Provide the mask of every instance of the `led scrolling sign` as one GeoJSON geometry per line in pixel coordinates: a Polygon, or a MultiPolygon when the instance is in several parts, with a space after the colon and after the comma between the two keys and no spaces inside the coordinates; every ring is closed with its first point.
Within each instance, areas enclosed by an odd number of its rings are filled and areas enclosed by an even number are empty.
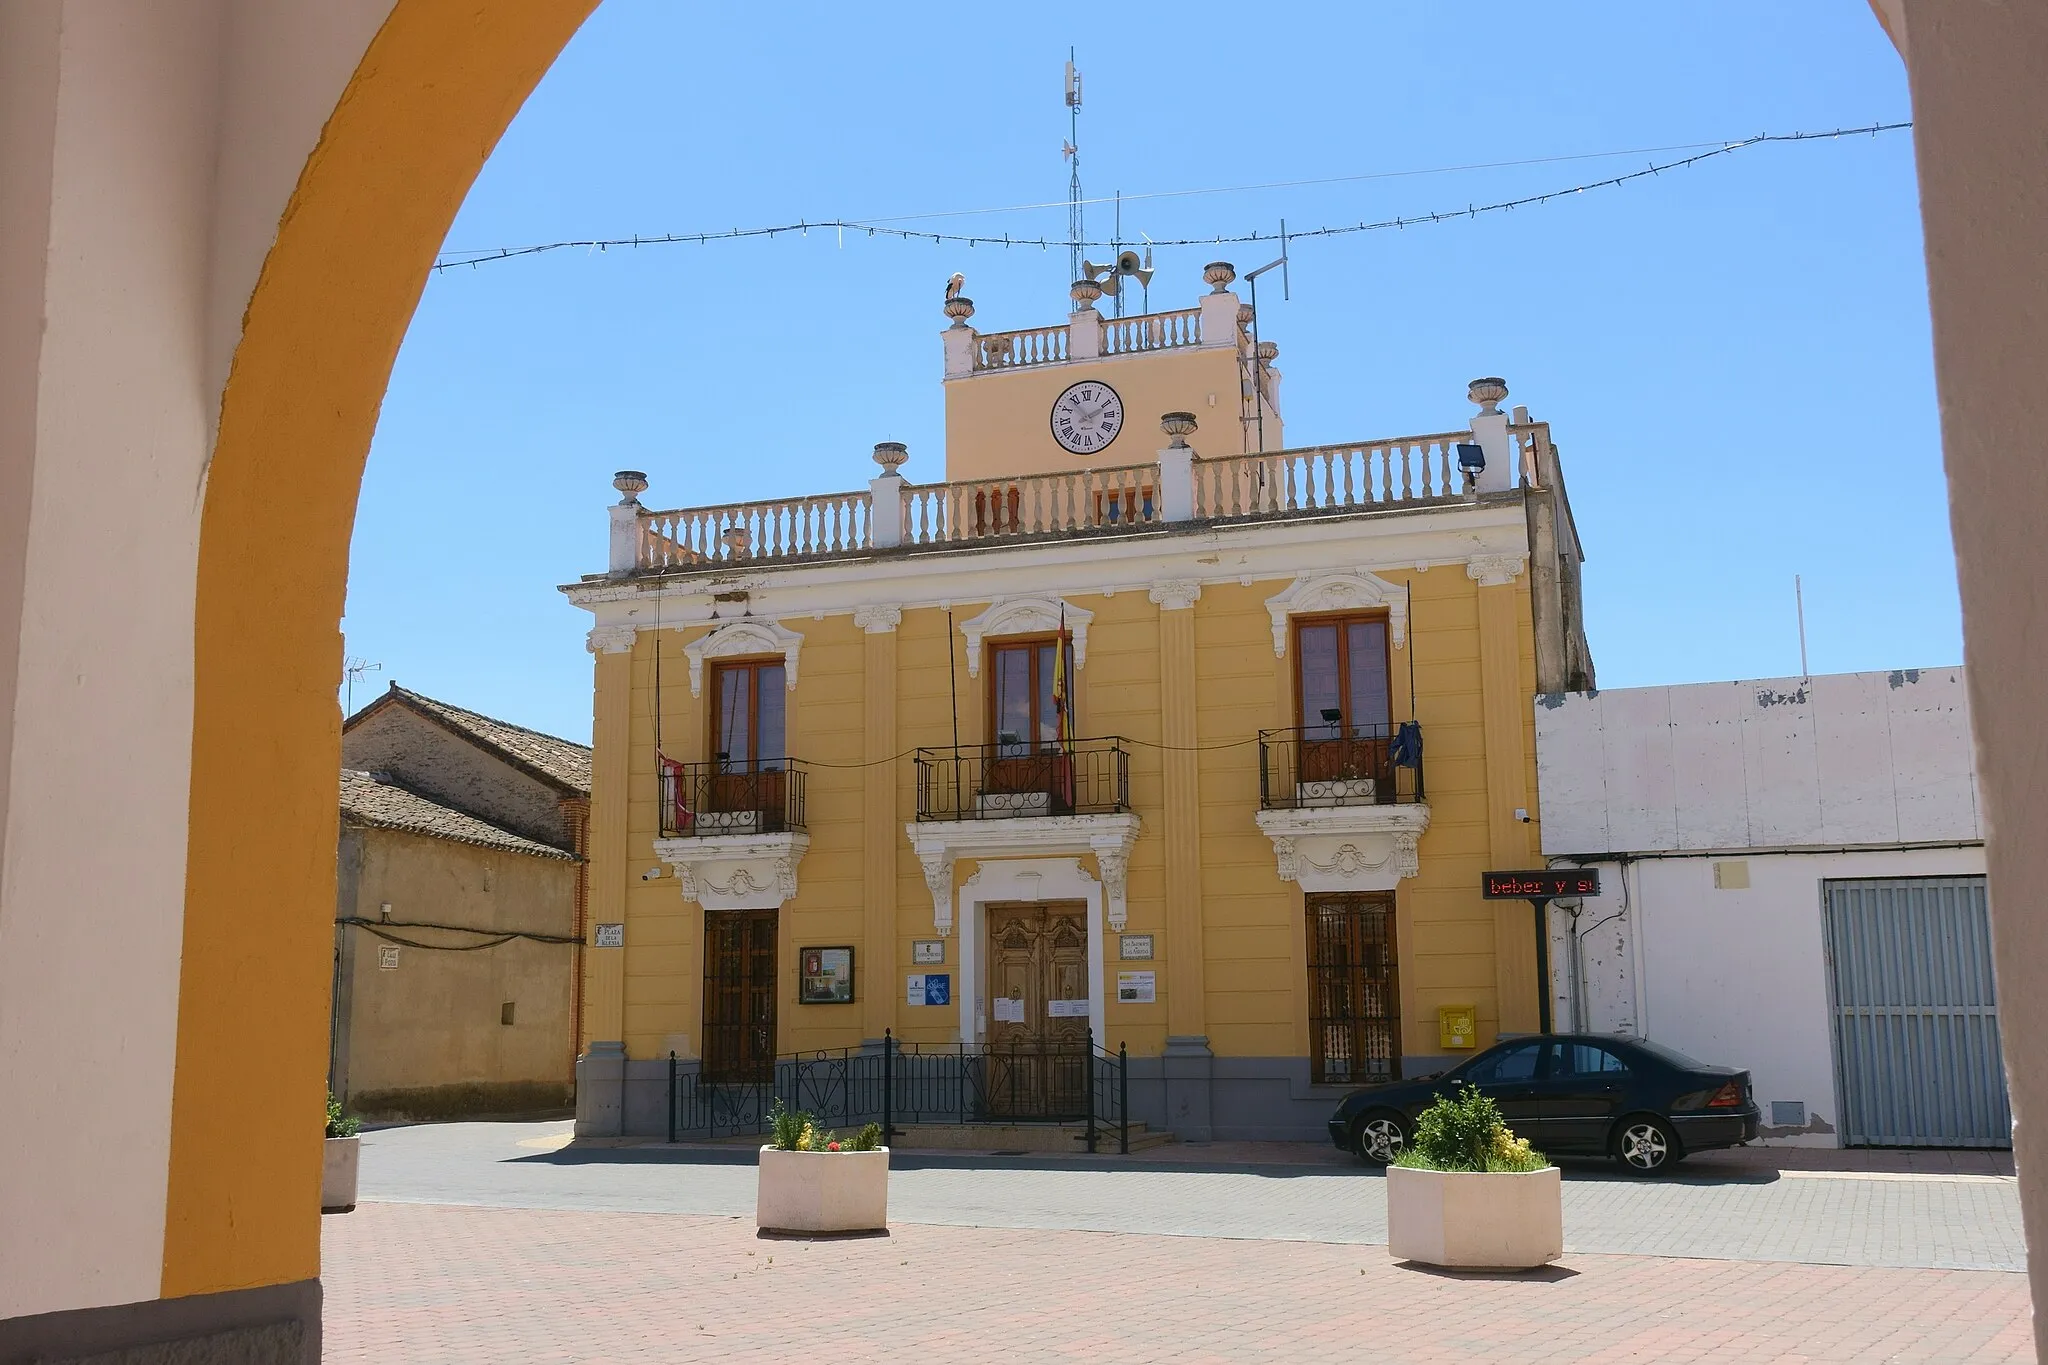
{"type": "Polygon", "coordinates": [[[1594,868],[1490,872],[1483,873],[1483,897],[1489,899],[1542,899],[1600,895],[1599,870],[1594,868]]]}

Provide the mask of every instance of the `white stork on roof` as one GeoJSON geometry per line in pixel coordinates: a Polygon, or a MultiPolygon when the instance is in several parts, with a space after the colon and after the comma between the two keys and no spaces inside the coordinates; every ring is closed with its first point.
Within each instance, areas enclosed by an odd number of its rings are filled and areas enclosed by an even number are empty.
{"type": "Polygon", "coordinates": [[[949,302],[960,296],[964,287],[964,274],[957,272],[951,276],[946,285],[944,299],[949,302]]]}

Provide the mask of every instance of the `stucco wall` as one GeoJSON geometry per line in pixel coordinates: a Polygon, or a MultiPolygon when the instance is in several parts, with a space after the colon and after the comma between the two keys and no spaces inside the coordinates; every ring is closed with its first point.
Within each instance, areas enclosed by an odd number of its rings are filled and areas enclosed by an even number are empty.
{"type": "MultiPolygon", "coordinates": [[[[1670,1045],[1705,1062],[1748,1068],[1768,1126],[1771,1101],[1804,1101],[1809,1119],[1807,1131],[1765,1128],[1765,1142],[1838,1146],[1836,1078],[1823,929],[1823,882],[1833,879],[1983,875],[1987,866],[1983,847],[1822,854],[1750,854],[1656,858],[1603,866],[1603,895],[1585,899],[1575,925],[1582,945],[1583,1025],[1592,1030],[1632,1034],[1670,1045]],[[1747,889],[1717,888],[1715,866],[1733,863],[1748,877],[1747,889]]],[[[1574,1020],[1569,914],[1552,911],[1553,1010],[1558,1021],[1574,1020]]]]}
{"type": "Polygon", "coordinates": [[[359,771],[388,771],[409,788],[532,839],[566,850],[573,848],[572,834],[561,806],[561,794],[526,772],[399,704],[389,704],[357,721],[342,734],[342,766],[359,771]]]}
{"type": "Polygon", "coordinates": [[[1540,698],[1536,707],[1540,783],[1544,801],[1543,850],[1551,854],[1982,841],[1985,829],[1977,793],[1969,703],[1962,668],[1950,667],[1601,691],[1540,698]]]}
{"type": "MultiPolygon", "coordinates": [[[[398,945],[396,967],[382,967],[380,950],[393,945],[363,927],[347,927],[342,957],[351,964],[340,1005],[342,1092],[352,1110],[433,1116],[560,1107],[567,1100],[572,1077],[570,1014],[575,955],[573,945],[516,940],[476,951],[438,951],[398,945]],[[502,1006],[513,1003],[515,1023],[501,1023],[502,1006]]],[[[342,839],[343,888],[355,897],[345,912],[376,921],[383,903],[391,904],[390,920],[567,936],[572,935],[575,864],[382,829],[350,829],[342,839]]],[[[461,948],[481,941],[477,934],[394,926],[388,932],[416,942],[461,948]]]]}

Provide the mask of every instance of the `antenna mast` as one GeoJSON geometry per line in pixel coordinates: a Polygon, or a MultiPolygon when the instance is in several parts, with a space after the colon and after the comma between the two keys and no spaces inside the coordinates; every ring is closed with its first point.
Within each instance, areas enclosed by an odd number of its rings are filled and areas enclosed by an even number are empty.
{"type": "Polygon", "coordinates": [[[1082,278],[1083,207],[1078,152],[1078,114],[1082,104],[1082,76],[1074,64],[1075,50],[1070,46],[1070,54],[1065,67],[1065,101],[1070,116],[1070,132],[1063,146],[1063,154],[1070,164],[1068,232],[1070,247],[1069,284],[1082,278]]]}

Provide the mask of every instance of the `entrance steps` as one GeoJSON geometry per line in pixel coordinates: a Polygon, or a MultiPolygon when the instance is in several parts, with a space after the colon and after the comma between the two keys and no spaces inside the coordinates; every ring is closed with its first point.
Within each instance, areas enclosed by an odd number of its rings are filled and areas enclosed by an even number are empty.
{"type": "MultiPolygon", "coordinates": [[[[1086,1125],[1082,1123],[983,1123],[897,1126],[892,1146],[901,1149],[934,1149],[1042,1153],[1086,1153],[1086,1125]]],[[[1129,1124],[1129,1146],[1132,1153],[1173,1142],[1172,1133],[1151,1131],[1141,1122],[1129,1124]]],[[[1115,1125],[1097,1124],[1097,1154],[1118,1154],[1120,1133],[1115,1125]]]]}

